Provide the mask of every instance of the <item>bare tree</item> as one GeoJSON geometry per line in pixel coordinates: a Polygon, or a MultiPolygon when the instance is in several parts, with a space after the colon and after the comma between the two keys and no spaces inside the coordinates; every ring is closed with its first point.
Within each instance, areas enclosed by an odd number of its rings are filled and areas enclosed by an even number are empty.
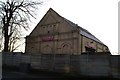
{"type": "Polygon", "coordinates": [[[34,15],[36,13],[34,13],[37,8],[37,5],[41,5],[42,3],[42,1],[36,2],[37,1],[27,0],[8,0],[4,1],[0,1],[0,15],[1,25],[0,25],[2,29],[3,37],[4,35],[4,52],[9,52],[10,50],[9,46],[13,44],[10,43],[13,42],[13,43],[15,42],[10,40],[15,40],[16,42],[17,36],[15,39],[14,32],[16,35],[16,32],[18,36],[19,35],[21,34],[21,30],[27,30],[29,29],[28,25],[28,21],[29,22],[31,17],[35,18],[34,15]]]}
{"type": "Polygon", "coordinates": [[[9,45],[8,50],[9,52],[13,52],[14,51],[18,49],[16,48],[18,48],[24,44],[24,43],[21,37],[20,37],[16,34],[13,35],[13,36],[9,38],[9,42],[8,47],[9,45]]]}
{"type": "Polygon", "coordinates": [[[2,28],[0,26],[0,53],[3,49],[3,39],[2,28]]]}

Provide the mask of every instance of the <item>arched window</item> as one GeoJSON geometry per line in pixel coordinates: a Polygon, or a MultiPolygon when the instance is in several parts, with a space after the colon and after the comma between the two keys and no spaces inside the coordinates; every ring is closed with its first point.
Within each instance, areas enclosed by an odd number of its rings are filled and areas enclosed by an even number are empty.
{"type": "Polygon", "coordinates": [[[65,42],[62,46],[62,53],[65,54],[70,54],[71,52],[71,48],[70,44],[66,43],[65,42]]]}

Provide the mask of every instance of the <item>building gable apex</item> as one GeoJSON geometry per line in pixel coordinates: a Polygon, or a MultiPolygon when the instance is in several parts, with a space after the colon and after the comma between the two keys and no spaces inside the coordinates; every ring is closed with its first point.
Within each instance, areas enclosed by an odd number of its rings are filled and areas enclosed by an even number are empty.
{"type": "Polygon", "coordinates": [[[50,8],[44,16],[37,25],[34,29],[30,34],[29,36],[31,36],[31,35],[35,33],[33,32],[40,32],[36,30],[39,30],[39,27],[44,24],[48,24],[50,23],[48,22],[52,23],[53,20],[53,23],[57,23],[61,21],[62,20],[69,24],[69,26],[71,26],[73,28],[78,30],[77,27],[80,27],[80,34],[94,40],[102,44],[105,44],[103,43],[93,35],[88,31],[85,29],[84,29],[71,21],[65,18],[60,15],[55,11],[51,8],[50,8]],[[53,18],[52,19],[50,22],[49,18],[53,18]],[[48,23],[46,23],[46,22],[47,22],[48,23]]]}
{"type": "Polygon", "coordinates": [[[32,31],[29,36],[31,36],[31,35],[35,33],[33,32],[37,32],[37,28],[39,31],[39,27],[43,25],[44,24],[57,23],[58,23],[62,20],[64,19],[56,12],[51,8],[50,8],[43,17],[40,21],[32,31]],[[51,17],[52,20],[50,20],[51,17]]]}

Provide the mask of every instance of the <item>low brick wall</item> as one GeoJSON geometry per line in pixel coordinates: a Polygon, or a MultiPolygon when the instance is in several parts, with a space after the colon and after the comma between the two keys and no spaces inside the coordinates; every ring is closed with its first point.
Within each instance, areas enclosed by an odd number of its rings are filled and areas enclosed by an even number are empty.
{"type": "Polygon", "coordinates": [[[120,56],[114,55],[115,56],[111,56],[111,61],[110,59],[111,65],[110,64],[111,68],[111,70],[112,74],[111,72],[112,76],[114,76],[116,78],[120,78],[120,56]]]}
{"type": "Polygon", "coordinates": [[[119,75],[120,77],[120,68],[119,70],[120,64],[120,56],[117,56],[105,54],[87,54],[77,55],[61,54],[31,54],[15,53],[3,53],[2,56],[2,61],[3,63],[1,64],[5,64],[9,66],[15,66],[20,67],[20,64],[23,63],[30,64],[30,67],[34,69],[38,69],[50,71],[59,72],[72,72],[83,75],[96,76],[112,76],[118,78],[120,78],[119,75]]]}
{"type": "Polygon", "coordinates": [[[98,76],[110,76],[110,64],[109,60],[110,56],[106,55],[81,55],[80,58],[80,70],[81,74],[85,75],[98,76]]]}

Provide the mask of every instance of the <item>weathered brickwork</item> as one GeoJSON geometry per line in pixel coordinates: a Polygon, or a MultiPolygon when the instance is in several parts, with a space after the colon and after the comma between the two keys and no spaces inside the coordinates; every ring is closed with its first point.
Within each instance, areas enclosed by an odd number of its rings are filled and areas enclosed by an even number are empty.
{"type": "Polygon", "coordinates": [[[26,37],[26,47],[25,52],[28,53],[44,53],[42,54],[51,53],[58,53],[62,54],[66,53],[71,54],[81,54],[82,52],[86,52],[85,47],[91,41],[94,46],[94,50],[95,48],[96,52],[107,52],[109,51],[107,46],[102,43],[84,35],[84,34],[88,34],[93,37],[92,34],[91,34],[85,30],[85,32],[83,32],[83,34],[82,36],[81,30],[83,30],[83,28],[82,28],[68,20],[62,17],[52,9],[50,8],[43,18],[42,19],[37,25],[33,31],[32,31],[30,35],[26,37]]]}

